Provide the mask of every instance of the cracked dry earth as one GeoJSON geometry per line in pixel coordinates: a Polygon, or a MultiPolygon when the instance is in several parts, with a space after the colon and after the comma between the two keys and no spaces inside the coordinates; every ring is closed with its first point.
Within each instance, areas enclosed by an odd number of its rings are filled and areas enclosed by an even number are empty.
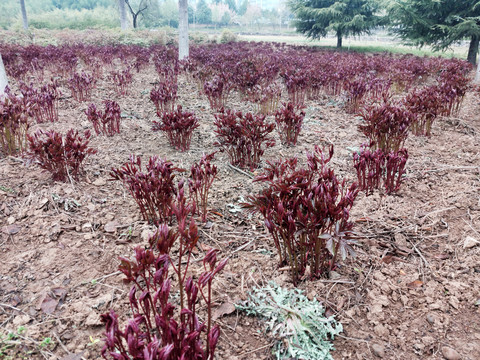
{"type": "MultiPolygon", "coordinates": [[[[113,307],[124,321],[128,315],[128,287],[117,272],[120,256],[132,256],[134,247],[146,245],[153,227],[142,221],[135,202],[119,182],[109,181],[109,168],[122,166],[132,153],[146,158],[155,154],[187,169],[205,153],[214,151],[213,116],[206,100],[185,77],[180,76],[180,104],[199,115],[201,126],[194,134],[191,149],[184,153],[175,152],[162,134],[151,132],[151,123],[156,117],[148,95],[154,76],[154,67],[135,75],[130,97],[119,97],[106,81],[94,90],[93,99],[116,99],[124,114],[121,134],[111,137],[94,136],[90,144],[99,151],[85,163],[86,175],[79,183],[54,183],[46,172],[20,158],[0,158],[0,322],[2,335],[24,329],[8,350],[10,358],[53,359],[99,359],[103,329],[98,316],[113,307]],[[45,344],[45,338],[51,338],[51,344],[45,344]]],[[[407,179],[398,194],[388,196],[378,193],[368,197],[360,193],[352,212],[358,235],[357,259],[347,259],[330,278],[300,283],[308,298],[316,298],[344,325],[344,333],[335,339],[334,359],[480,359],[480,246],[476,241],[480,240],[480,95],[472,92],[467,94],[461,112],[455,117],[437,119],[431,139],[411,136],[406,143],[410,156],[407,165],[407,179]]],[[[274,359],[269,348],[275,340],[264,335],[262,322],[234,311],[233,304],[246,298],[249,290],[275,279],[281,286],[292,287],[288,274],[278,268],[275,249],[260,219],[239,210],[239,205],[248,195],[260,190],[260,185],[229,167],[226,154],[218,153],[215,160],[219,173],[211,192],[209,222],[200,229],[200,243],[194,255],[199,259],[210,246],[220,249],[220,258],[231,256],[229,263],[215,283],[215,319],[222,329],[217,359],[274,359]]],[[[325,97],[319,100],[307,102],[307,116],[297,146],[288,149],[278,144],[266,152],[264,161],[293,155],[305,160],[304,150],[333,143],[336,149],[331,164],[341,178],[355,179],[350,148],[357,147],[366,140],[357,130],[358,120],[345,112],[337,99],[325,97]]],[[[78,103],[65,94],[60,103],[60,122],[53,124],[34,125],[30,132],[40,128],[65,132],[70,128],[82,130],[91,127],[83,113],[89,103],[78,103]]],[[[233,95],[228,102],[232,107],[242,110],[253,109],[233,95]]],[[[200,271],[200,263],[194,263],[193,273],[200,271]]]]}

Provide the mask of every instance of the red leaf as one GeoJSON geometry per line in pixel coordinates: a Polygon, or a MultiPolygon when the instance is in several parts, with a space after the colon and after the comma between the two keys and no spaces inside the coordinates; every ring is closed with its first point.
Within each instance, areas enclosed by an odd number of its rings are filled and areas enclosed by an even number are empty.
{"type": "Polygon", "coordinates": [[[42,302],[40,307],[43,312],[47,314],[51,314],[55,311],[58,304],[58,301],[54,299],[53,299],[48,295],[46,295],[42,302]]]}
{"type": "Polygon", "coordinates": [[[410,289],[415,289],[419,288],[423,286],[423,282],[419,280],[416,280],[412,282],[408,284],[407,283],[407,287],[412,288],[410,289]]]}

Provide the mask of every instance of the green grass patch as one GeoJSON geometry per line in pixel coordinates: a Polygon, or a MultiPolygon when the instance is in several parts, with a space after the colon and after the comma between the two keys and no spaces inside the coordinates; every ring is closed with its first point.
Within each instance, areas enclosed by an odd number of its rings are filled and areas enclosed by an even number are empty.
{"type": "MultiPolygon", "coordinates": [[[[466,59],[468,48],[464,46],[457,45],[446,51],[435,51],[429,47],[417,48],[419,47],[407,46],[395,41],[395,39],[383,34],[373,41],[372,36],[368,37],[348,38],[343,41],[343,46],[341,50],[346,51],[355,51],[365,53],[379,53],[386,52],[398,54],[412,54],[418,56],[439,56],[449,58],[456,57],[466,59]]],[[[317,40],[312,40],[298,34],[294,35],[262,35],[256,34],[254,35],[239,35],[239,41],[249,41],[258,42],[262,41],[271,42],[280,42],[292,45],[300,45],[311,46],[328,49],[337,50],[336,45],[336,38],[324,38],[317,40]]]]}

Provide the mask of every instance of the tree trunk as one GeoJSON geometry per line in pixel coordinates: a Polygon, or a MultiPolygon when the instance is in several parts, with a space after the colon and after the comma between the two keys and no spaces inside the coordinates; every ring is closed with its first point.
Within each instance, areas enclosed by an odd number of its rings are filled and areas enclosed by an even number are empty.
{"type": "Polygon", "coordinates": [[[0,55],[0,98],[2,98],[6,88],[8,84],[8,82],[1,54],[0,55]]]}
{"type": "Polygon", "coordinates": [[[133,14],[133,28],[136,29],[137,27],[137,22],[138,12],[137,14],[133,14]]]}
{"type": "Polygon", "coordinates": [[[337,34],[337,48],[341,48],[342,46],[342,33],[338,31],[337,34]]]}
{"type": "Polygon", "coordinates": [[[479,48],[479,42],[480,38],[477,36],[473,35],[471,39],[468,52],[467,61],[474,65],[476,64],[477,55],[479,48]]]}
{"type": "Polygon", "coordinates": [[[138,11],[136,12],[134,12],[132,8],[129,0],[124,0],[126,4],[128,7],[133,19],[133,28],[136,29],[137,27],[137,20],[139,15],[148,8],[148,1],[147,3],[143,3],[143,1],[140,2],[138,11]],[[140,7],[143,5],[143,8],[140,7]]]}
{"type": "Polygon", "coordinates": [[[27,30],[28,28],[28,22],[26,9],[25,4],[25,0],[20,0],[20,4],[22,16],[23,26],[24,30],[27,30]]]}
{"type": "Polygon", "coordinates": [[[127,18],[125,6],[125,1],[123,0],[118,0],[118,2],[120,17],[121,27],[122,31],[126,31],[128,28],[127,18]]]}
{"type": "Polygon", "coordinates": [[[179,60],[183,60],[189,56],[189,47],[188,24],[188,0],[179,0],[179,60]]]}
{"type": "Polygon", "coordinates": [[[480,60],[479,63],[478,63],[475,77],[474,82],[476,84],[480,84],[480,60]]]}

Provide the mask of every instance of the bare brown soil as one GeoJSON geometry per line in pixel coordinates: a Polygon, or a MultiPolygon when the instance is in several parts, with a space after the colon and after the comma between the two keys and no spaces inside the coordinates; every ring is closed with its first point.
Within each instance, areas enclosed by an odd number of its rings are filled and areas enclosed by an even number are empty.
{"type": "MultiPolygon", "coordinates": [[[[199,116],[202,126],[195,132],[190,150],[184,153],[172,150],[163,134],[151,132],[151,121],[157,119],[148,95],[155,77],[153,68],[134,76],[130,96],[120,98],[108,82],[101,83],[92,96],[98,106],[101,99],[116,99],[123,111],[122,133],[113,137],[94,136],[91,144],[99,153],[87,161],[85,178],[79,183],[53,183],[49,174],[19,158],[0,158],[0,328],[3,336],[24,326],[25,331],[12,343],[7,353],[14,359],[99,359],[103,328],[98,317],[112,307],[126,320],[128,286],[123,284],[121,275],[116,274],[119,256],[131,256],[135,247],[145,245],[153,227],[142,221],[135,202],[120,183],[109,181],[109,170],[126,162],[130,154],[140,155],[145,159],[155,154],[187,169],[205,153],[214,151],[213,115],[205,98],[199,94],[196,86],[181,75],[179,103],[199,116]],[[40,345],[48,337],[52,338],[53,345],[40,345]]],[[[410,156],[407,165],[407,180],[396,195],[359,196],[352,212],[359,240],[358,257],[342,264],[331,277],[299,284],[310,298],[317,298],[344,325],[345,333],[335,339],[334,359],[444,359],[445,347],[453,349],[465,360],[480,359],[480,306],[474,304],[480,299],[480,245],[463,248],[467,236],[480,240],[480,108],[478,94],[468,93],[460,114],[436,121],[432,138],[410,137],[406,143],[410,156]]],[[[264,335],[262,322],[231,310],[231,304],[246,298],[248,291],[273,279],[282,286],[292,287],[288,273],[278,268],[275,248],[259,217],[237,210],[246,197],[261,188],[250,178],[230,168],[226,154],[218,153],[215,160],[219,173],[211,192],[209,223],[201,227],[197,259],[211,246],[220,249],[220,257],[231,256],[229,263],[215,284],[216,318],[222,329],[217,359],[273,359],[269,348],[275,340],[264,335]]],[[[335,149],[332,165],[339,176],[355,180],[350,149],[367,140],[357,131],[358,119],[344,111],[338,99],[326,98],[307,102],[306,120],[297,146],[288,148],[278,144],[266,152],[265,160],[296,156],[303,159],[305,150],[334,143],[335,149]]],[[[88,103],[76,103],[65,88],[58,123],[36,125],[30,129],[54,129],[64,133],[70,128],[82,130],[91,127],[83,113],[88,103]]],[[[239,110],[254,109],[233,95],[228,104],[239,110]]]]}

